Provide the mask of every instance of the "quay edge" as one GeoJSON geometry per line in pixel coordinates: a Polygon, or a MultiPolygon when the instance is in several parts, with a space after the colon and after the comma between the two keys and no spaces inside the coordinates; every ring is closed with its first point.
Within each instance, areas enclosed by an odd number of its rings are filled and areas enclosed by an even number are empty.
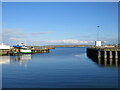
{"type": "Polygon", "coordinates": [[[105,47],[101,48],[97,48],[93,47],[95,48],[87,48],[87,56],[93,59],[118,59],[119,61],[120,57],[120,48],[115,47],[113,48],[103,48],[105,47]]]}

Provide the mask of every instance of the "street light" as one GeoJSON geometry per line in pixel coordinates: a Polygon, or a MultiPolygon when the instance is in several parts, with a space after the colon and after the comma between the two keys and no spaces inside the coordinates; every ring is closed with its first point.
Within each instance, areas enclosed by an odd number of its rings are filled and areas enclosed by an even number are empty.
{"type": "Polygon", "coordinates": [[[99,39],[99,27],[101,26],[97,26],[97,41],[95,41],[95,45],[97,46],[101,46],[101,42],[102,43],[99,39]]]}
{"type": "Polygon", "coordinates": [[[97,26],[98,30],[97,35],[97,41],[99,41],[99,27],[101,26],[97,26]]]}

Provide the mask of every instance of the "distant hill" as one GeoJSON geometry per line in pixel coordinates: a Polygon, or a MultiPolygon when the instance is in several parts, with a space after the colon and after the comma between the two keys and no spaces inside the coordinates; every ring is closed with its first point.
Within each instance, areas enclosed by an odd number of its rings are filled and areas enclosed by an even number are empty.
{"type": "Polygon", "coordinates": [[[29,47],[33,47],[37,49],[38,48],[49,48],[62,47],[90,47],[95,45],[47,45],[45,46],[27,46],[29,47]]]}
{"type": "Polygon", "coordinates": [[[90,47],[95,45],[50,45],[53,47],[90,47]]]}
{"type": "MultiPolygon", "coordinates": [[[[37,49],[40,48],[38,49],[43,48],[50,48],[63,47],[94,47],[96,45],[48,45],[44,46],[27,46],[29,47],[33,47],[37,49]]],[[[113,45],[104,45],[109,47],[110,46],[116,46],[112,44],[113,45]]]]}

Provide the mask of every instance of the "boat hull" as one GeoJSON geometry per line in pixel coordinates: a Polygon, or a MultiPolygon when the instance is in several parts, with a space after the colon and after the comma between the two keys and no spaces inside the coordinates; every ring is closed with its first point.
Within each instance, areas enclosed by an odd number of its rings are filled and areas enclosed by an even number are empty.
{"type": "Polygon", "coordinates": [[[4,45],[0,45],[0,50],[7,50],[5,49],[9,50],[10,48],[10,46],[4,45]]]}
{"type": "Polygon", "coordinates": [[[20,52],[21,53],[28,54],[26,53],[31,53],[31,50],[25,50],[21,49],[20,52]]]}

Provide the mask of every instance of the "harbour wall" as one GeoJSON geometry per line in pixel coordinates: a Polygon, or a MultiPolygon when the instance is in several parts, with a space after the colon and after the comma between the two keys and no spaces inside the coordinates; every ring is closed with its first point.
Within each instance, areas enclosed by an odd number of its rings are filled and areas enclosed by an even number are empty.
{"type": "Polygon", "coordinates": [[[96,47],[98,48],[87,48],[87,56],[93,59],[118,59],[119,61],[120,57],[120,48],[115,47],[117,48],[100,48],[96,47]]]}

